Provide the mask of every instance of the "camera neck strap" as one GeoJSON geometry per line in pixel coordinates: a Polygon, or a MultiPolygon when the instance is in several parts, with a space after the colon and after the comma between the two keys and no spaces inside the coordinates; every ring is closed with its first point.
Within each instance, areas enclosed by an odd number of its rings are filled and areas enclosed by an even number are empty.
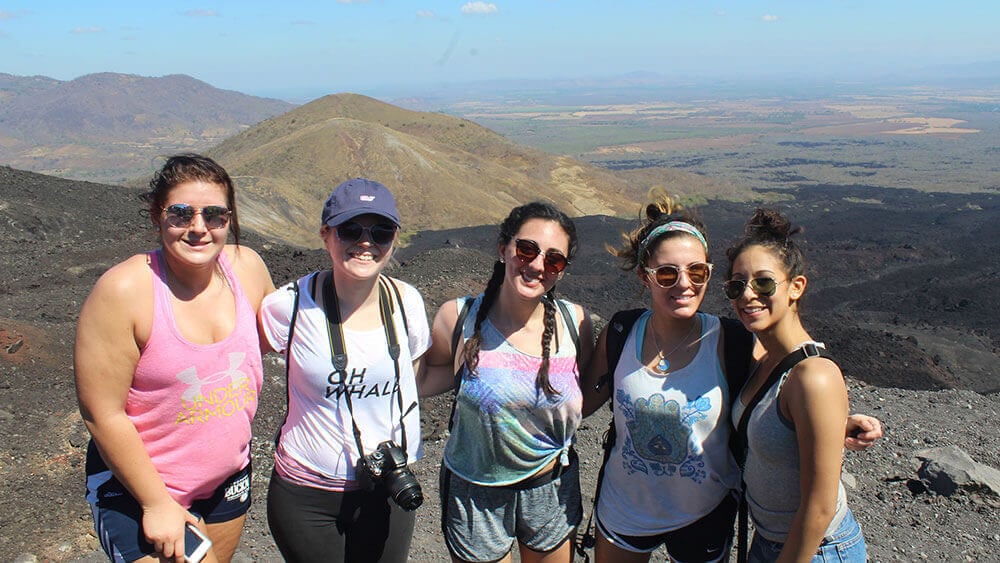
{"type": "MultiPolygon", "coordinates": [[[[353,412],[352,394],[347,385],[348,377],[347,370],[348,360],[338,299],[334,285],[332,271],[329,271],[323,283],[323,293],[324,309],[327,320],[327,329],[333,366],[339,375],[344,391],[343,395],[351,418],[353,435],[360,455],[365,456],[360,430],[353,412]]],[[[400,366],[399,362],[400,348],[392,315],[391,300],[381,277],[378,282],[380,318],[385,334],[389,355],[393,360],[395,373],[393,393],[396,395],[398,408],[400,413],[401,445],[404,452],[408,451],[404,418],[416,405],[416,401],[404,413],[402,393],[400,385],[400,366]]],[[[315,287],[312,292],[315,296],[315,287]]]]}

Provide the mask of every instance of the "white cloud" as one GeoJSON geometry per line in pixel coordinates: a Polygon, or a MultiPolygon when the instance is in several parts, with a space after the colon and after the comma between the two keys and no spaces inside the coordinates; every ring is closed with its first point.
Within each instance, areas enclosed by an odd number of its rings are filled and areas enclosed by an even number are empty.
{"type": "Polygon", "coordinates": [[[78,27],[71,30],[71,33],[76,34],[95,34],[104,32],[104,28],[97,26],[93,26],[91,27],[78,27]]]}
{"type": "Polygon", "coordinates": [[[351,4],[356,3],[360,4],[363,3],[367,3],[368,0],[337,0],[338,3],[345,4],[351,4]]]}
{"type": "Polygon", "coordinates": [[[761,20],[765,22],[775,22],[779,21],[780,17],[776,15],[767,14],[763,16],[762,15],[761,20]]]}
{"type": "Polygon", "coordinates": [[[0,10],[0,21],[13,19],[17,17],[19,15],[13,12],[12,12],[0,10]]]}
{"type": "Polygon", "coordinates": [[[727,15],[727,13],[725,10],[719,9],[714,11],[714,13],[716,16],[723,17],[727,15]]]}
{"type": "Polygon", "coordinates": [[[308,26],[317,25],[317,22],[310,20],[295,20],[291,22],[291,24],[297,26],[308,26]]]}
{"type": "Polygon", "coordinates": [[[419,18],[433,18],[435,15],[433,11],[431,10],[418,10],[415,15],[419,18]]]}
{"type": "Polygon", "coordinates": [[[193,10],[184,11],[183,15],[190,17],[216,17],[220,16],[220,13],[214,10],[208,9],[193,9],[193,10]]]}
{"type": "Polygon", "coordinates": [[[473,2],[468,2],[461,7],[461,13],[466,14],[478,14],[487,15],[500,13],[496,4],[489,2],[475,1],[473,2]]]}

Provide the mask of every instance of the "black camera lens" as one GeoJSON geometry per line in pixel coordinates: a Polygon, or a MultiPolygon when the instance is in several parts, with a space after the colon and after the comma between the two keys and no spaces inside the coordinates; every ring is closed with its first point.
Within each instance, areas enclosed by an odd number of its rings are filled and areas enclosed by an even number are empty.
{"type": "Polygon", "coordinates": [[[391,497],[400,507],[407,511],[412,511],[418,508],[424,500],[421,488],[413,473],[408,469],[403,469],[395,472],[385,481],[391,497]]]}

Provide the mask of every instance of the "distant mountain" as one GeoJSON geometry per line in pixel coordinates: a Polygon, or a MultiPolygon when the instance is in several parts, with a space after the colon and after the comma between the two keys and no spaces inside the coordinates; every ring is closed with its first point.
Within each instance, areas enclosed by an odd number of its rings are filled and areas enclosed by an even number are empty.
{"type": "Polygon", "coordinates": [[[60,81],[45,77],[21,77],[0,73],[0,163],[59,176],[115,183],[150,172],[150,160],[159,155],[186,150],[201,150],[264,119],[292,109],[294,105],[278,100],[260,98],[217,88],[185,75],[150,77],[111,73],[84,75],[71,81],[60,81]]]}
{"type": "Polygon", "coordinates": [[[263,235],[310,248],[321,245],[318,235],[320,208],[335,184],[358,175],[381,181],[392,189],[398,201],[405,230],[410,231],[493,223],[505,216],[512,206],[535,199],[549,200],[573,215],[634,215],[650,184],[645,182],[630,184],[624,176],[566,157],[556,156],[512,143],[501,136],[470,121],[438,113],[411,111],[356,94],[329,95],[256,125],[208,151],[235,176],[240,187],[241,220],[263,235]]]}

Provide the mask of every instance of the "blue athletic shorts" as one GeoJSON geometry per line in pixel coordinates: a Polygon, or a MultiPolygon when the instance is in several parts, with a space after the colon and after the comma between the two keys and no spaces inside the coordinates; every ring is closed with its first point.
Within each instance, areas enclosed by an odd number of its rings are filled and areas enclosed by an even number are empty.
{"type": "MultiPolygon", "coordinates": [[[[106,554],[113,561],[132,561],[155,553],[153,545],[146,541],[141,525],[141,507],[136,500],[108,469],[87,476],[87,499],[91,506],[97,535],[106,554]]],[[[188,510],[210,524],[230,521],[246,514],[251,505],[250,486],[252,478],[252,469],[249,463],[245,468],[232,475],[209,498],[196,500],[188,510]]]]}

